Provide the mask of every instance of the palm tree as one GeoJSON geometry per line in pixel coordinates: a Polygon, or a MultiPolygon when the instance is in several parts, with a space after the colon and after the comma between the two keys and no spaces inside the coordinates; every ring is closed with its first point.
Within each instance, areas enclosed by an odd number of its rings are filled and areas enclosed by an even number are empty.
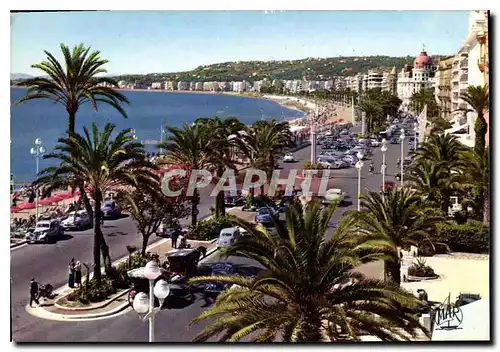
{"type": "MultiPolygon", "coordinates": [[[[293,145],[293,136],[290,131],[288,122],[279,122],[275,120],[269,121],[258,121],[248,128],[246,128],[245,132],[236,142],[240,149],[250,161],[252,167],[256,169],[265,171],[268,180],[270,180],[274,171],[277,159],[284,154],[284,149],[293,145]]],[[[261,187],[261,194],[265,193],[263,184],[261,187]]]]}
{"type": "Polygon", "coordinates": [[[446,166],[449,171],[455,168],[459,160],[460,155],[465,149],[464,145],[460,143],[457,137],[450,134],[435,134],[428,137],[415,152],[415,161],[426,160],[434,162],[441,162],[446,166]]]}
{"type": "Polygon", "coordinates": [[[383,196],[378,192],[370,192],[366,195],[362,195],[361,206],[369,211],[348,211],[349,215],[359,228],[359,236],[364,237],[368,240],[384,240],[389,242],[392,248],[387,252],[391,258],[386,261],[386,272],[396,284],[400,285],[400,259],[399,248],[406,248],[423,240],[428,240],[428,234],[434,231],[436,225],[446,220],[428,205],[431,205],[413,190],[405,189],[393,189],[383,196]]]}
{"type": "MultiPolygon", "coordinates": [[[[235,163],[233,151],[237,146],[235,140],[232,136],[238,138],[240,137],[239,133],[245,129],[245,125],[239,121],[236,117],[230,117],[222,119],[216,116],[215,117],[206,119],[206,118],[199,119],[194,123],[203,123],[207,124],[207,128],[211,133],[212,145],[214,149],[211,152],[211,156],[216,169],[216,176],[219,178],[223,176],[225,168],[237,169],[235,163]]],[[[220,191],[217,195],[215,209],[216,217],[225,216],[224,191],[220,191]]]]}
{"type": "Polygon", "coordinates": [[[65,138],[59,138],[53,152],[48,154],[44,158],[61,160],[59,166],[44,169],[36,182],[40,184],[47,184],[51,189],[65,186],[75,178],[79,179],[87,185],[89,194],[93,200],[94,226],[94,277],[100,281],[101,272],[100,249],[102,252],[105,266],[108,270],[111,266],[111,260],[109,254],[109,249],[105,241],[101,227],[101,206],[106,193],[120,186],[145,187],[159,181],[157,176],[152,172],[154,166],[146,160],[142,144],[134,141],[127,129],[119,132],[113,140],[111,135],[115,127],[113,124],[106,124],[101,133],[98,129],[97,125],[93,122],[91,134],[84,126],[84,135],[72,134],[65,138]]]}
{"type": "Polygon", "coordinates": [[[114,89],[118,85],[114,79],[108,77],[96,76],[108,72],[103,67],[109,61],[101,58],[99,51],[90,52],[91,47],[86,47],[82,44],[77,45],[70,51],[68,46],[61,43],[60,47],[64,57],[64,67],[49,51],[44,51],[47,56],[46,60],[31,66],[40,70],[49,78],[39,77],[26,80],[24,84],[28,86],[27,94],[15,104],[20,104],[31,99],[49,99],[64,106],[69,116],[68,127],[68,133],[75,133],[75,126],[76,114],[82,104],[90,103],[95,111],[98,111],[98,103],[108,104],[118,111],[122,116],[127,117],[126,113],[120,104],[129,102],[125,96],[114,89]]]}
{"type": "Polygon", "coordinates": [[[439,107],[437,104],[433,88],[423,88],[413,94],[411,98],[411,104],[412,108],[415,113],[420,113],[424,108],[427,104],[427,116],[432,117],[437,117],[439,114],[439,107]]]}
{"type": "Polygon", "coordinates": [[[373,132],[374,126],[380,127],[384,118],[384,112],[382,107],[379,103],[374,100],[370,100],[365,98],[360,101],[358,105],[358,109],[364,113],[365,113],[367,120],[367,132],[373,132]]]}
{"type": "Polygon", "coordinates": [[[215,281],[238,285],[221,294],[217,299],[214,306],[201,313],[192,323],[209,320],[210,324],[193,340],[198,342],[219,336],[220,341],[238,341],[252,334],[252,342],[273,342],[280,338],[284,342],[358,340],[362,332],[376,336],[385,341],[406,340],[423,328],[414,314],[421,305],[414,296],[391,282],[368,279],[355,270],[361,263],[378,258],[378,252],[384,244],[375,242],[360,243],[350,234],[353,224],[349,219],[340,223],[329,240],[324,237],[336,206],[332,205],[328,210],[322,211],[317,202],[311,202],[304,208],[297,202],[286,208],[286,224],[280,223],[275,219],[276,235],[272,236],[263,228],[238,219],[233,220],[248,231],[249,238],[222,250],[224,256],[235,255],[255,260],[265,270],[255,278],[245,278],[235,275],[229,276],[200,277],[189,280],[194,283],[215,281]]]}
{"type": "MultiPolygon", "coordinates": [[[[190,180],[191,174],[194,170],[205,170],[214,171],[209,168],[213,167],[213,160],[212,151],[215,150],[215,145],[218,139],[212,138],[213,134],[207,124],[197,123],[190,125],[183,123],[182,128],[167,126],[169,134],[164,142],[157,146],[166,150],[168,154],[168,159],[171,163],[184,165],[187,169],[186,179],[190,180]]],[[[195,188],[193,196],[189,195],[191,202],[191,207],[192,225],[196,225],[199,200],[199,192],[195,188]]]]}
{"type": "Polygon", "coordinates": [[[462,163],[461,177],[459,177],[460,182],[459,185],[464,188],[471,190],[472,197],[477,200],[478,205],[482,205],[483,219],[484,224],[489,224],[489,189],[490,185],[489,178],[490,174],[489,151],[489,146],[484,153],[479,153],[475,150],[468,150],[463,152],[461,157],[462,163]]]}
{"type": "Polygon", "coordinates": [[[479,153],[484,153],[486,143],[485,138],[488,128],[488,126],[484,118],[484,113],[489,110],[489,89],[487,84],[483,87],[479,86],[468,86],[466,93],[461,95],[460,98],[470,105],[477,115],[477,117],[474,128],[476,136],[474,149],[479,153]]]}

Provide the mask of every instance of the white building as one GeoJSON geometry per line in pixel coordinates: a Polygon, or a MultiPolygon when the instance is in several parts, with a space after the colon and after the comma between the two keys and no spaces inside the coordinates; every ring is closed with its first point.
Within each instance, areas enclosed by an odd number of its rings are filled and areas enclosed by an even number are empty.
{"type": "Polygon", "coordinates": [[[474,126],[477,116],[475,112],[466,113],[460,110],[472,108],[459,97],[466,92],[467,86],[483,86],[488,83],[489,77],[481,70],[480,65],[487,56],[487,40],[485,49],[485,43],[482,44],[480,39],[486,37],[488,32],[487,15],[484,11],[470,11],[469,18],[469,33],[458,53],[453,61],[452,67],[451,86],[451,110],[453,127],[445,132],[456,135],[462,143],[470,147],[474,146],[475,133],[474,126]]]}
{"type": "Polygon", "coordinates": [[[375,70],[369,70],[367,76],[367,84],[366,89],[371,89],[382,88],[383,73],[379,72],[375,70]]]}
{"type": "Polygon", "coordinates": [[[414,61],[413,66],[406,65],[401,71],[398,76],[397,83],[397,95],[402,101],[402,109],[409,111],[412,95],[424,88],[434,88],[436,67],[431,57],[423,50],[422,51],[419,56],[414,61]]]}
{"type": "Polygon", "coordinates": [[[250,86],[248,82],[244,81],[240,81],[236,82],[233,82],[233,86],[232,88],[234,92],[244,92],[249,90],[250,86]]]}
{"type": "Polygon", "coordinates": [[[151,89],[162,89],[163,85],[161,82],[153,82],[151,85],[151,89]]]}
{"type": "Polygon", "coordinates": [[[181,91],[184,90],[188,90],[189,88],[189,82],[181,81],[180,80],[177,84],[177,90],[181,91]]]}
{"type": "Polygon", "coordinates": [[[204,90],[203,87],[204,83],[202,82],[196,82],[195,85],[195,90],[199,91],[203,91],[204,90]]]}

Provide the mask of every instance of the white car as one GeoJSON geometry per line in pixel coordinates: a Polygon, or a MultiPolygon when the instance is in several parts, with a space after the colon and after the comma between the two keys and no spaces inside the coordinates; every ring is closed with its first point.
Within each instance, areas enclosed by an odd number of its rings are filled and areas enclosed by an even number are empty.
{"type": "Polygon", "coordinates": [[[323,168],[330,169],[339,169],[343,167],[343,165],[335,160],[331,161],[322,161],[318,162],[323,168]]]}
{"type": "Polygon", "coordinates": [[[217,248],[226,247],[230,246],[236,242],[237,240],[241,238],[240,228],[238,227],[233,227],[229,228],[226,228],[221,230],[219,237],[216,242],[216,244],[217,248]]]}
{"type": "Polygon", "coordinates": [[[381,145],[381,142],[376,139],[371,139],[371,146],[373,147],[377,147],[381,145]]]}
{"type": "Polygon", "coordinates": [[[28,233],[25,237],[28,243],[46,243],[55,242],[59,236],[64,235],[64,231],[59,221],[55,219],[49,220],[42,220],[37,222],[34,230],[32,233],[28,233]]]}
{"type": "Polygon", "coordinates": [[[69,213],[66,219],[62,221],[62,225],[65,230],[73,229],[78,230],[86,229],[92,226],[92,221],[86,210],[80,210],[69,213]]]}
{"type": "Polygon", "coordinates": [[[295,159],[293,154],[289,153],[288,153],[284,156],[283,161],[284,162],[295,162],[295,159]]]}
{"type": "Polygon", "coordinates": [[[340,189],[329,189],[323,197],[323,203],[329,203],[336,202],[340,203],[344,200],[345,196],[345,192],[344,192],[340,189]]]}

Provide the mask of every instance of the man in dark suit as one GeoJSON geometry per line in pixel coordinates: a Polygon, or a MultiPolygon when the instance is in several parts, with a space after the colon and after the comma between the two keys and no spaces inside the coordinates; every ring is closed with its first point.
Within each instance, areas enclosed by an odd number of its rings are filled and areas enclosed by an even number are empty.
{"type": "Polygon", "coordinates": [[[38,296],[38,284],[35,280],[33,277],[30,283],[30,307],[34,307],[32,305],[33,301],[38,305],[39,305],[38,296]]]}

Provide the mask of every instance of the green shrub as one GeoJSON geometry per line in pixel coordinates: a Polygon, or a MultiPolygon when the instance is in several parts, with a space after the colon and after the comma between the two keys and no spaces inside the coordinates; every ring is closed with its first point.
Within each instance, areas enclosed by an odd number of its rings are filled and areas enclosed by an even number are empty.
{"type": "Polygon", "coordinates": [[[309,169],[313,169],[313,164],[310,162],[306,162],[303,164],[303,168],[307,170],[309,169]]]}
{"type": "Polygon", "coordinates": [[[198,240],[210,240],[214,239],[218,237],[221,230],[225,228],[234,226],[229,217],[225,216],[227,217],[212,218],[198,222],[195,226],[190,226],[188,232],[188,236],[193,239],[198,240]]]}
{"type": "Polygon", "coordinates": [[[480,253],[485,254],[489,253],[489,227],[484,225],[482,222],[474,220],[470,220],[464,224],[455,224],[455,223],[440,225],[438,235],[440,241],[448,245],[451,250],[457,252],[480,253]]]}
{"type": "Polygon", "coordinates": [[[86,304],[104,301],[106,299],[110,296],[116,293],[117,291],[110,279],[106,277],[102,277],[99,285],[96,280],[92,279],[88,282],[83,283],[81,288],[79,288],[70,294],[67,299],[70,301],[77,301],[83,304],[86,304]]]}

